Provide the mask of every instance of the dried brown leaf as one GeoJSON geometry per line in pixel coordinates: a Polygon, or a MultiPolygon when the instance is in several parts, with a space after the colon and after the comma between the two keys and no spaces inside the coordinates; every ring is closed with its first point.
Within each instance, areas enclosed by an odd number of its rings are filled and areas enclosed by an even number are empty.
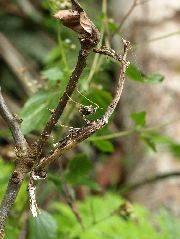
{"type": "Polygon", "coordinates": [[[64,25],[71,29],[80,34],[89,33],[87,34],[92,34],[92,22],[88,19],[87,15],[83,12],[81,12],[70,10],[60,10],[53,16],[57,19],[61,20],[63,22],[63,26],[64,25]]]}
{"type": "Polygon", "coordinates": [[[84,12],[81,12],[80,15],[80,23],[82,27],[87,33],[92,34],[92,23],[84,12]]]}
{"type": "Polygon", "coordinates": [[[87,16],[85,12],[77,0],[71,0],[72,4],[72,9],[70,10],[61,10],[57,12],[54,16],[57,19],[62,21],[63,25],[64,25],[69,28],[78,33],[78,36],[81,42],[81,45],[83,45],[83,48],[90,48],[90,49],[98,43],[100,39],[100,34],[98,30],[93,23],[87,16]]]}

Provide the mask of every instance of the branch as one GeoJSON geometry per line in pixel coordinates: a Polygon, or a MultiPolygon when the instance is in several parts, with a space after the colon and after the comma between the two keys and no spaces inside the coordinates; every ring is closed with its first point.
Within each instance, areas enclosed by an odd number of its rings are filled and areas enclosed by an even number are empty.
{"type": "Polygon", "coordinates": [[[16,162],[16,166],[13,172],[9,181],[7,189],[1,204],[0,207],[0,239],[4,237],[4,227],[9,214],[13,204],[19,191],[21,185],[24,179],[26,174],[29,172],[30,168],[32,165],[32,161],[28,157],[28,145],[25,138],[21,131],[19,123],[17,118],[12,115],[7,106],[1,93],[1,87],[0,89],[0,113],[10,129],[16,145],[16,154],[17,158],[16,162]]]}
{"type": "Polygon", "coordinates": [[[25,92],[28,96],[37,91],[37,89],[42,82],[41,81],[37,73],[33,70],[28,62],[24,57],[15,47],[3,33],[0,33],[0,54],[7,64],[11,69],[18,79],[22,86],[25,92]]]}
{"type": "Polygon", "coordinates": [[[122,56],[115,52],[116,51],[112,49],[105,46],[101,48],[95,48],[92,50],[96,53],[108,56],[114,59],[115,60],[127,65],[128,67],[129,63],[129,62],[125,61],[127,60],[124,60],[122,56]]]}
{"type": "Polygon", "coordinates": [[[127,40],[126,42],[123,38],[124,50],[123,58],[122,65],[122,66],[115,95],[114,98],[111,103],[108,107],[105,113],[101,118],[94,121],[91,121],[86,125],[79,129],[75,130],[72,132],[66,137],[61,141],[60,141],[55,149],[49,156],[42,159],[36,169],[37,173],[38,172],[44,169],[45,166],[49,164],[56,159],[57,159],[62,155],[69,150],[73,148],[78,144],[86,139],[98,130],[102,128],[107,124],[110,117],[114,111],[120,99],[122,92],[124,84],[125,78],[125,73],[128,65],[123,63],[127,61],[126,60],[127,54],[130,44],[127,40]]]}
{"type": "Polygon", "coordinates": [[[118,31],[119,33],[119,31],[122,27],[125,22],[131,14],[135,8],[138,4],[138,2],[137,4],[138,0],[133,0],[133,2],[131,6],[127,12],[122,19],[116,30],[116,32],[115,30],[111,36],[111,40],[118,31]]]}
{"type": "Polygon", "coordinates": [[[65,91],[63,95],[60,99],[58,105],[54,111],[53,112],[50,119],[47,123],[37,143],[37,149],[38,155],[39,157],[41,153],[45,143],[49,137],[54,127],[58,121],[64,110],[68,102],[69,98],[72,94],[78,82],[79,78],[83,71],[86,66],[86,60],[89,53],[90,52],[85,52],[81,49],[79,53],[77,64],[71,76],[65,91]]]}
{"type": "Polygon", "coordinates": [[[23,151],[27,149],[28,145],[24,136],[21,131],[19,123],[17,118],[14,116],[12,114],[9,110],[3,97],[1,91],[1,86],[0,89],[0,113],[4,120],[7,124],[9,128],[10,129],[16,145],[17,149],[23,151]]]}
{"type": "Polygon", "coordinates": [[[180,177],[180,171],[174,171],[172,172],[165,173],[158,175],[154,175],[144,179],[142,181],[136,182],[129,184],[126,185],[122,188],[121,193],[124,194],[130,192],[139,188],[148,184],[151,184],[161,180],[164,180],[171,177],[180,177]]]}
{"type": "Polygon", "coordinates": [[[133,0],[133,2],[129,9],[122,19],[116,30],[117,31],[114,31],[110,38],[111,41],[112,39],[117,32],[119,32],[126,21],[132,13],[137,6],[140,5],[144,4],[150,1],[151,0],[145,0],[141,2],[138,2],[138,0],[133,0]]]}
{"type": "Polygon", "coordinates": [[[69,100],[70,95],[71,96],[75,89],[79,79],[83,71],[86,66],[86,61],[88,56],[93,48],[99,41],[100,37],[99,32],[95,26],[90,20],[80,5],[76,0],[72,0],[73,7],[76,11],[69,10],[65,10],[59,11],[53,16],[62,21],[63,25],[69,28],[78,33],[78,36],[81,44],[81,48],[79,54],[77,63],[75,69],[72,73],[65,91],[63,95],[60,99],[59,102],[50,119],[47,123],[38,141],[36,146],[37,158],[39,158],[41,154],[43,148],[53,129],[56,124],[61,116],[69,100]]]}
{"type": "Polygon", "coordinates": [[[71,192],[70,191],[65,179],[63,172],[62,161],[61,161],[59,165],[60,166],[60,170],[61,180],[63,185],[62,186],[62,191],[64,195],[66,201],[75,217],[76,217],[77,222],[79,223],[83,231],[84,229],[84,227],[82,219],[80,214],[79,213],[75,203],[74,197],[73,197],[71,192]]]}

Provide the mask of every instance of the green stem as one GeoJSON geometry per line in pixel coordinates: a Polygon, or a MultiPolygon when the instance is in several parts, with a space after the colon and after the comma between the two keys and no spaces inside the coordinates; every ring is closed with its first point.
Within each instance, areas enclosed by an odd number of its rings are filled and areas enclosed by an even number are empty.
{"type": "Polygon", "coordinates": [[[117,138],[125,136],[128,136],[138,131],[134,130],[136,129],[132,129],[132,130],[120,132],[106,135],[100,136],[98,136],[90,137],[89,140],[90,141],[105,140],[117,138]]]}
{"type": "MultiPolygon", "coordinates": [[[[87,85],[89,85],[94,75],[98,70],[100,66],[99,63],[98,65],[99,59],[103,56],[101,56],[97,54],[95,54],[92,65],[87,81],[87,85]]],[[[101,38],[99,44],[101,46],[103,42],[104,38],[105,31],[106,27],[106,24],[102,24],[101,30],[100,32],[101,38]]],[[[102,10],[103,16],[107,16],[107,0],[103,0],[102,3],[102,10]]]]}
{"type": "Polygon", "coordinates": [[[146,40],[141,43],[135,44],[133,47],[133,49],[139,48],[144,46],[150,43],[156,42],[157,41],[162,40],[166,38],[167,38],[180,34],[180,31],[178,31],[170,33],[157,37],[147,40],[146,40]]]}
{"type": "Polygon", "coordinates": [[[68,65],[66,56],[62,40],[61,35],[60,26],[58,22],[58,28],[57,26],[58,32],[58,42],[61,52],[62,59],[64,66],[67,71],[69,71],[69,66],[68,65]]]}
{"type": "Polygon", "coordinates": [[[141,129],[136,128],[136,127],[130,130],[125,131],[121,132],[119,132],[111,134],[99,136],[90,137],[88,140],[91,141],[103,140],[107,140],[121,137],[126,136],[133,135],[131,134],[138,133],[142,133],[150,131],[153,131],[158,129],[163,128],[167,126],[180,120],[179,116],[177,119],[166,122],[153,127],[145,128],[139,128],[141,129]]]}

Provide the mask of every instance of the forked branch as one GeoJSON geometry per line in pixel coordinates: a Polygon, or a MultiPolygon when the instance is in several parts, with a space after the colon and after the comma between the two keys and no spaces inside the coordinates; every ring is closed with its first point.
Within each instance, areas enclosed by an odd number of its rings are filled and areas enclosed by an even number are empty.
{"type": "Polygon", "coordinates": [[[86,61],[89,54],[93,48],[98,43],[100,39],[100,35],[98,30],[92,22],[87,16],[84,10],[76,0],[72,0],[72,5],[74,10],[61,10],[56,13],[54,17],[59,20],[67,27],[71,29],[77,33],[80,41],[81,47],[75,69],[72,73],[65,91],[63,95],[60,99],[59,102],[50,119],[47,123],[38,141],[36,146],[37,158],[41,155],[42,150],[45,143],[49,137],[54,127],[58,121],[62,114],[69,100],[70,95],[71,96],[75,89],[79,79],[83,71],[86,66],[86,61]]]}
{"type": "Polygon", "coordinates": [[[94,133],[105,126],[108,122],[109,119],[113,113],[120,99],[122,92],[124,84],[125,78],[125,74],[128,64],[126,60],[127,56],[127,54],[130,44],[129,42],[123,39],[124,48],[124,52],[122,58],[122,65],[118,82],[115,95],[111,103],[108,107],[105,113],[101,118],[94,121],[91,121],[86,125],[79,129],[78,129],[71,133],[61,141],[59,143],[56,147],[55,149],[49,156],[42,159],[41,160],[37,168],[36,169],[37,172],[42,170],[46,166],[56,159],[57,159],[62,155],[69,150],[73,148],[78,144],[86,139],[94,133]]]}
{"type": "Polygon", "coordinates": [[[18,118],[11,113],[2,95],[1,88],[0,86],[0,114],[3,118],[4,120],[7,124],[9,128],[14,139],[15,144],[18,149],[22,150],[22,151],[27,149],[28,145],[24,136],[21,131],[20,126],[18,120],[18,118]]]}
{"type": "Polygon", "coordinates": [[[10,211],[17,195],[23,180],[25,176],[29,170],[31,164],[29,159],[28,156],[28,145],[24,136],[21,131],[18,118],[14,116],[13,115],[6,104],[4,99],[1,93],[1,88],[0,90],[0,114],[3,118],[7,124],[10,130],[15,142],[16,148],[16,156],[17,156],[15,169],[14,170],[9,181],[7,189],[1,204],[0,207],[0,239],[4,237],[4,227],[10,211]]]}

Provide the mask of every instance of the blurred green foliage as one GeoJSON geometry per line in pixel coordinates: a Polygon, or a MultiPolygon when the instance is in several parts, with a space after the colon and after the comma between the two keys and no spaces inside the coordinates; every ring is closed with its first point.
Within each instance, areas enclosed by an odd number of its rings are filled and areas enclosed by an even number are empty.
{"type": "MultiPolygon", "coordinates": [[[[180,239],[180,222],[172,217],[168,212],[164,211],[159,212],[156,219],[150,219],[147,211],[139,205],[133,205],[134,211],[126,221],[122,216],[120,205],[125,201],[116,193],[107,192],[104,196],[89,196],[83,201],[77,203],[78,211],[82,218],[83,230],[69,206],[58,199],[62,192],[63,182],[58,168],[51,168],[48,173],[48,179],[44,184],[40,184],[37,190],[38,202],[46,210],[41,210],[41,214],[35,219],[29,216],[29,207],[27,195],[27,181],[23,184],[11,216],[8,222],[6,230],[6,239],[17,239],[24,228],[27,229],[27,239],[57,239],[61,238],[68,239],[150,239],[180,239]]],[[[36,93],[29,97],[23,93],[11,72],[2,65],[0,67],[2,74],[2,84],[5,89],[12,91],[23,105],[20,115],[23,120],[22,130],[31,141],[31,136],[36,137],[44,127],[52,111],[56,106],[60,97],[63,93],[76,62],[79,46],[76,35],[54,20],[51,16],[61,5],[65,1],[52,1],[44,0],[37,3],[39,13],[29,15],[24,18],[4,12],[0,10],[0,27],[2,31],[40,74],[43,83],[36,93]]],[[[89,117],[89,119],[96,119],[102,116],[112,99],[115,82],[115,76],[114,71],[117,66],[114,62],[101,55],[96,58],[91,54],[87,67],[80,80],[78,88],[85,96],[81,95],[76,91],[72,97],[77,103],[70,101],[60,122],[70,126],[78,127],[86,124],[78,112],[78,103],[85,105],[91,105],[87,98],[100,106],[95,115],[89,117]]],[[[155,152],[160,148],[168,149],[176,158],[180,158],[180,144],[167,136],[158,132],[158,127],[148,128],[147,120],[148,116],[145,111],[131,113],[130,117],[134,123],[133,128],[129,130],[130,134],[136,134],[149,148],[155,152]]],[[[90,190],[101,191],[95,179],[94,170],[94,163],[88,154],[78,149],[67,163],[64,172],[64,180],[71,187],[85,186],[90,190]]],[[[87,147],[95,149],[98,153],[94,161],[98,162],[109,154],[115,152],[117,135],[111,134],[112,118],[108,126],[98,132],[83,144],[87,147]],[[109,136],[113,140],[100,138],[104,136],[109,136]]],[[[117,32],[118,26],[113,20],[109,18],[105,28],[106,15],[101,10],[96,0],[82,2],[88,11],[103,34],[102,39],[103,46],[107,41],[107,35],[117,32]]],[[[159,73],[144,74],[140,71],[138,66],[131,63],[126,74],[128,78],[139,83],[147,83],[151,84],[160,83],[164,80],[164,76],[159,73]]],[[[0,160],[0,200],[4,194],[13,165],[0,160]]],[[[62,127],[57,125],[47,148],[52,148],[55,141],[68,134],[68,129],[62,127]]],[[[4,129],[0,133],[1,141],[5,138],[11,141],[8,131],[4,129]]]]}

